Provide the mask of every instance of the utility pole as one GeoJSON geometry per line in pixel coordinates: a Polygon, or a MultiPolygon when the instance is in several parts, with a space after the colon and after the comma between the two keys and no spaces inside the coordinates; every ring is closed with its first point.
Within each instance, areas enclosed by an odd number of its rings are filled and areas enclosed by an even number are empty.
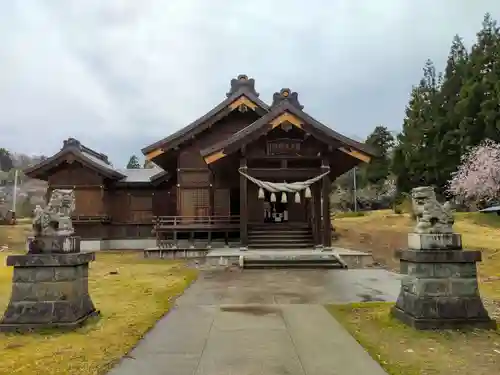
{"type": "Polygon", "coordinates": [[[13,198],[13,205],[12,210],[15,214],[16,210],[17,192],[18,171],[18,169],[15,169],[14,180],[13,198]]]}
{"type": "Polygon", "coordinates": [[[357,171],[357,167],[354,167],[353,172],[354,170],[353,177],[353,197],[354,203],[353,201],[354,206],[354,210],[356,213],[358,209],[357,206],[357,177],[356,179],[357,171]]]}

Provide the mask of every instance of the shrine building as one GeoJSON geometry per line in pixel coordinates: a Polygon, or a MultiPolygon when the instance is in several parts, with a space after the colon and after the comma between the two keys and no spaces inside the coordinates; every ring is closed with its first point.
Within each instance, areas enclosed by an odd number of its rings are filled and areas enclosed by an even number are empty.
{"type": "Polygon", "coordinates": [[[242,74],[231,81],[229,92],[219,104],[184,128],[142,149],[145,158],[155,163],[151,169],[126,169],[113,167],[106,155],[85,146],[73,137],[65,140],[60,150],[40,163],[25,170],[27,177],[48,181],[48,196],[53,189],[75,189],[76,205],[73,219],[76,235],[82,236],[84,249],[143,249],[149,247],[198,247],[233,246],[243,248],[297,248],[330,247],[332,239],[329,196],[331,184],[336,178],[359,164],[369,162],[374,155],[366,145],[339,134],[304,111],[296,93],[286,88],[276,92],[270,105],[260,99],[253,80],[242,74]]]}

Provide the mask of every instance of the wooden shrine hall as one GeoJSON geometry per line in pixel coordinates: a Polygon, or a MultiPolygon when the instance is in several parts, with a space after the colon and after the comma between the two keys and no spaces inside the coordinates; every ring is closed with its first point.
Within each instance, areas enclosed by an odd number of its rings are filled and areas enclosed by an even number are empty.
{"type": "Polygon", "coordinates": [[[49,189],[74,188],[76,199],[74,222],[76,231],[85,241],[89,249],[108,249],[143,248],[154,245],[164,248],[184,246],[207,247],[218,241],[244,248],[306,248],[331,246],[331,231],[329,194],[332,181],[358,164],[369,161],[373,154],[365,145],[341,135],[304,112],[297,93],[285,88],[275,93],[270,106],[260,99],[253,79],[241,75],[232,80],[226,98],[207,113],[182,129],[142,149],[143,154],[155,165],[149,169],[122,169],[113,167],[106,156],[85,146],[73,138],[67,139],[58,153],[25,171],[28,176],[48,181],[49,189]]]}

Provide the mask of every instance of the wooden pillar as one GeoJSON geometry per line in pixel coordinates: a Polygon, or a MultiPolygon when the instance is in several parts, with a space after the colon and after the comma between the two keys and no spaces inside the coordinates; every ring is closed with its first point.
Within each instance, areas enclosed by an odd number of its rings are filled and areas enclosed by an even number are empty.
{"type": "Polygon", "coordinates": [[[315,183],[311,186],[313,201],[313,211],[314,209],[313,217],[313,221],[315,237],[314,240],[316,245],[321,245],[323,242],[321,227],[321,186],[319,183],[315,183]]]}
{"type": "MultiPolygon", "coordinates": [[[[248,194],[247,178],[240,174],[240,226],[241,246],[245,249],[248,245],[248,201],[247,192],[248,194]]],[[[247,165],[246,158],[242,158],[240,161],[240,166],[245,173],[247,170],[247,165]]]]}
{"type": "Polygon", "coordinates": [[[209,171],[209,207],[210,205],[209,212],[209,216],[214,216],[215,212],[214,207],[214,194],[215,190],[214,183],[214,175],[212,171],[209,171]]]}
{"type": "MultiPolygon", "coordinates": [[[[330,203],[329,194],[331,189],[331,185],[329,176],[328,174],[322,178],[322,194],[323,202],[322,207],[323,225],[323,247],[331,247],[331,236],[330,209],[330,203]]],[[[326,172],[328,169],[328,164],[324,160],[321,169],[326,172]]]]}

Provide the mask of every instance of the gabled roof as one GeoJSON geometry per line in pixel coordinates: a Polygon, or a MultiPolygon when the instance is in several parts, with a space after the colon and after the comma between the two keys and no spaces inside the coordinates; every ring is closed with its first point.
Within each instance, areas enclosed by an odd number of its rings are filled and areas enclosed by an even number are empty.
{"type": "Polygon", "coordinates": [[[63,142],[63,146],[59,152],[36,165],[27,168],[23,171],[28,177],[43,179],[47,172],[54,168],[58,164],[63,161],[69,156],[71,156],[76,160],[101,174],[106,177],[117,180],[125,178],[126,176],[113,168],[106,155],[97,152],[83,145],[77,140],[73,138],[69,138],[63,142]]]}
{"type": "Polygon", "coordinates": [[[227,98],[207,113],[182,129],[161,140],[154,143],[142,149],[142,152],[149,160],[169,150],[178,146],[186,140],[200,133],[217,121],[223,118],[236,109],[243,105],[255,111],[261,116],[268,112],[269,106],[259,99],[259,95],[255,89],[255,80],[244,75],[239,75],[236,79],[232,79],[230,91],[226,95],[227,98]]]}
{"type": "Polygon", "coordinates": [[[125,184],[144,183],[150,182],[153,183],[158,182],[169,177],[167,172],[158,167],[142,169],[136,169],[114,168],[109,161],[107,155],[95,151],[83,145],[77,140],[73,138],[69,138],[63,142],[63,146],[60,151],[51,157],[44,160],[38,164],[25,169],[24,173],[31,178],[46,179],[52,169],[57,165],[71,158],[92,169],[104,176],[111,179],[125,184]]]}
{"type": "Polygon", "coordinates": [[[368,162],[375,154],[368,146],[342,135],[319,122],[302,110],[303,106],[299,103],[297,93],[292,92],[288,89],[282,89],[279,93],[275,93],[273,99],[273,103],[269,112],[248,126],[244,128],[230,137],[207,148],[201,150],[201,153],[208,165],[209,164],[235,151],[284,123],[288,123],[301,129],[326,143],[334,146],[341,151],[364,162],[368,162]]]}

